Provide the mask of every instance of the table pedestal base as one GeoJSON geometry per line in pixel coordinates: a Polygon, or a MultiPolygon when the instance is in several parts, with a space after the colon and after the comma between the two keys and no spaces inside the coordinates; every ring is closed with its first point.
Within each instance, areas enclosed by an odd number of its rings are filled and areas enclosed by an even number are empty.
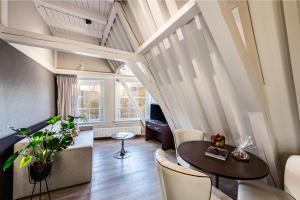
{"type": "Polygon", "coordinates": [[[113,156],[114,158],[121,159],[127,158],[131,156],[131,153],[129,152],[123,152],[123,153],[120,151],[116,152],[113,154],[113,156]]]}
{"type": "Polygon", "coordinates": [[[113,156],[118,159],[122,159],[130,157],[131,153],[127,151],[125,151],[124,146],[124,139],[122,139],[122,141],[121,150],[117,152],[114,153],[113,156]]]}
{"type": "Polygon", "coordinates": [[[219,176],[215,175],[214,178],[215,176],[215,186],[218,190],[219,188],[219,176]]]}

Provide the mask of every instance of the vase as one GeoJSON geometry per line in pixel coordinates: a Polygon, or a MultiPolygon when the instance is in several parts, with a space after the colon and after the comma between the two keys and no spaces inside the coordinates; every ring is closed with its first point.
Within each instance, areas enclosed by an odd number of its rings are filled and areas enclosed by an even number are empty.
{"type": "Polygon", "coordinates": [[[50,176],[51,174],[52,169],[53,161],[50,161],[42,165],[38,165],[35,163],[34,163],[29,167],[29,171],[31,179],[35,181],[36,182],[43,180],[50,176]]]}

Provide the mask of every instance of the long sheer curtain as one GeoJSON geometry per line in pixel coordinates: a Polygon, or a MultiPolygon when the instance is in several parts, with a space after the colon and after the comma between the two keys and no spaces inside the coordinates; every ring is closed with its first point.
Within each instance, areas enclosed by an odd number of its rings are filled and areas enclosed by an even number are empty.
{"type": "Polygon", "coordinates": [[[77,114],[78,91],[78,85],[77,76],[71,75],[57,75],[57,108],[58,114],[59,114],[64,118],[69,115],[76,116],[77,114]]]}

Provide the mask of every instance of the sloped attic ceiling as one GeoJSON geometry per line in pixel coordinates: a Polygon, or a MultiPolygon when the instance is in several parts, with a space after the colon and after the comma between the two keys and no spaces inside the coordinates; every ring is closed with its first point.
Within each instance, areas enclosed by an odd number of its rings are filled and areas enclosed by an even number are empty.
{"type": "MultiPolygon", "coordinates": [[[[208,135],[215,132],[223,132],[227,137],[228,143],[236,143],[236,138],[244,136],[251,136],[255,142],[257,148],[253,151],[267,161],[270,166],[273,182],[278,185],[282,179],[283,166],[288,155],[300,153],[300,148],[297,142],[300,128],[298,108],[295,89],[300,87],[293,81],[300,77],[292,71],[285,27],[285,18],[283,10],[282,2],[268,1],[261,2],[255,1],[189,1],[184,4],[180,1],[168,0],[142,0],[115,2],[112,7],[114,11],[108,16],[106,26],[99,41],[101,45],[114,48],[102,48],[94,46],[85,51],[117,60],[128,62],[132,70],[148,90],[160,103],[173,130],[180,128],[195,128],[203,130],[208,135]],[[118,57],[122,55],[122,59],[110,55],[115,51],[118,57]],[[122,52],[114,49],[122,49],[122,52]]],[[[76,50],[83,50],[78,48],[72,43],[76,50]]],[[[297,16],[292,20],[300,20],[297,16]]],[[[119,62],[114,62],[117,67],[119,62]]]]}
{"type": "Polygon", "coordinates": [[[112,9],[113,1],[109,0],[86,0],[88,1],[80,0],[72,1],[42,0],[34,1],[34,2],[39,12],[45,21],[48,25],[51,32],[54,36],[58,36],[76,40],[98,44],[100,43],[110,14],[112,9]]]}
{"type": "MultiPolygon", "coordinates": [[[[133,52],[147,39],[151,36],[151,35],[159,27],[147,18],[145,14],[151,14],[151,8],[156,4],[150,3],[153,1],[125,1],[103,0],[82,0],[68,1],[46,0],[36,0],[34,3],[40,14],[48,26],[52,34],[56,36],[79,41],[95,44],[97,44],[126,51],[133,52]],[[138,27],[142,25],[146,26],[141,29],[138,27]],[[146,19],[146,23],[140,20],[142,19],[146,19]]],[[[108,61],[111,66],[115,69],[119,68],[122,64],[121,62],[113,61],[108,61]]],[[[176,4],[179,9],[188,1],[182,0],[178,0],[176,4]]],[[[158,1],[161,8],[166,8],[166,1],[158,1]]],[[[165,18],[170,18],[170,15],[166,15],[165,18]]]]}
{"type": "MultiPolygon", "coordinates": [[[[116,7],[119,12],[106,41],[102,41],[106,46],[122,50],[135,52],[146,57],[148,73],[141,73],[138,77],[146,82],[147,77],[153,76],[162,97],[163,103],[167,106],[163,109],[168,115],[170,124],[174,125],[173,129],[184,128],[196,128],[208,133],[223,132],[227,137],[228,143],[236,143],[236,138],[251,136],[255,142],[257,148],[254,153],[258,154],[268,162],[273,176],[269,181],[278,185],[283,176],[279,166],[284,166],[286,156],[285,152],[300,152],[299,144],[295,143],[298,129],[300,125],[297,115],[291,111],[297,108],[292,81],[283,74],[278,77],[277,81],[281,79],[282,91],[286,96],[278,96],[275,88],[279,89],[273,77],[273,71],[259,61],[258,52],[255,42],[249,9],[247,2],[235,1],[198,1],[200,10],[196,11],[190,19],[178,29],[168,32],[167,25],[178,16],[179,9],[188,10],[193,13],[193,0],[186,3],[169,0],[154,1],[150,0],[142,0],[138,1],[122,1],[116,7]],[[281,132],[289,131],[289,138],[283,136],[281,132]],[[265,88],[267,76],[270,85],[265,88]],[[284,101],[286,106],[277,104],[284,101]],[[285,119],[283,123],[282,119],[283,114],[285,119]],[[275,112],[281,110],[280,114],[275,112]],[[290,142],[282,142],[286,140],[290,142]]],[[[282,19],[282,9],[279,2],[269,2],[264,8],[276,8],[279,13],[267,13],[272,16],[276,15],[282,19]]],[[[250,5],[257,17],[263,13],[258,2],[251,2],[250,5]]],[[[264,25],[262,24],[255,28],[263,29],[264,25]]],[[[288,75],[290,69],[284,69],[288,75]]],[[[263,32],[256,35],[258,39],[263,32]]],[[[172,25],[181,22],[177,20],[172,25]]],[[[282,70],[278,65],[278,71],[282,70]]],[[[273,30],[279,31],[278,27],[273,30]]],[[[264,50],[270,43],[265,45],[264,50]]],[[[270,16],[269,21],[273,21],[270,16]]],[[[277,24],[273,26],[281,26],[277,24]]]]}
{"type": "MultiPolygon", "coordinates": [[[[100,45],[105,33],[108,29],[110,27],[109,22],[115,19],[114,0],[82,0],[68,1],[46,0],[35,0],[34,3],[41,16],[48,26],[50,31],[53,36],[60,37],[93,44],[100,45]]],[[[109,67],[105,69],[103,67],[100,71],[101,65],[100,65],[99,70],[92,66],[86,66],[84,70],[93,71],[108,72],[107,69],[111,72],[115,72],[115,70],[123,64],[120,62],[108,60],[106,61],[97,60],[101,63],[106,62],[109,67]]],[[[77,67],[73,66],[76,59],[69,59],[71,58],[70,54],[59,53],[58,59],[65,58],[70,58],[65,61],[61,61],[58,63],[58,67],[62,67],[70,69],[77,69],[83,64],[76,64],[77,67]],[[67,62],[72,60],[72,64],[68,67],[64,66],[67,62]]],[[[96,63],[90,60],[96,60],[96,58],[89,58],[90,62],[85,62],[94,65],[96,63]]],[[[77,56],[83,58],[85,56],[77,56]]]]}

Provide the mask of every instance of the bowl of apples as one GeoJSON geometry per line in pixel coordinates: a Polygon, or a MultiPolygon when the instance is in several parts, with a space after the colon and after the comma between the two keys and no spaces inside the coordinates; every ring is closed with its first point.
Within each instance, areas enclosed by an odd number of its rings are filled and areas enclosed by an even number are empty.
{"type": "Polygon", "coordinates": [[[219,133],[212,135],[211,138],[211,145],[216,147],[223,148],[225,147],[225,136],[219,133]]]}

